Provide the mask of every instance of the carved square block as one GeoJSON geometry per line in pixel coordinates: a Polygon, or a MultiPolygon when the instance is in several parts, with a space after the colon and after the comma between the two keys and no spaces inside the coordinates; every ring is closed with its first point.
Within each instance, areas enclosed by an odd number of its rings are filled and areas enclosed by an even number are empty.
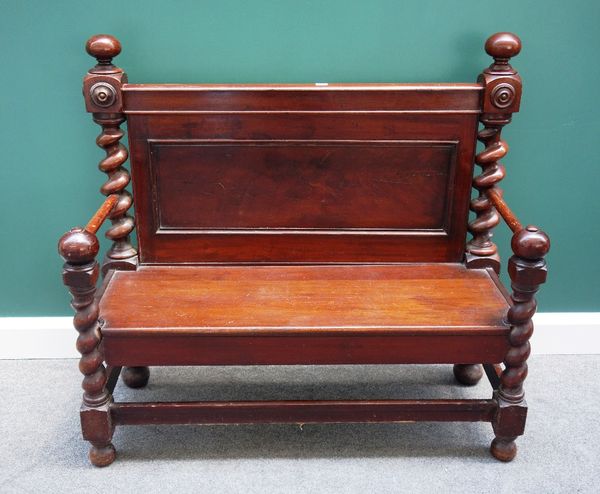
{"type": "Polygon", "coordinates": [[[110,402],[96,408],[92,408],[82,405],[80,414],[83,436],[88,441],[103,443],[111,440],[114,430],[114,426],[110,411],[110,402]]]}
{"type": "Polygon", "coordinates": [[[518,285],[539,285],[545,283],[547,276],[547,268],[545,260],[537,261],[526,261],[514,256],[509,259],[508,270],[512,282],[518,285]]]}
{"type": "Polygon", "coordinates": [[[88,74],[84,77],[83,88],[83,93],[86,105],[86,111],[93,113],[118,113],[122,112],[123,106],[121,87],[124,82],[127,82],[126,76],[122,73],[117,73],[113,74],[88,74]]]}
{"type": "Polygon", "coordinates": [[[484,73],[480,76],[480,82],[484,83],[485,87],[485,91],[483,99],[483,113],[494,113],[511,114],[519,111],[522,86],[520,77],[517,74],[513,75],[495,75],[484,73]]]}
{"type": "Polygon", "coordinates": [[[494,432],[497,436],[509,437],[522,435],[524,432],[527,414],[527,404],[524,400],[517,404],[508,403],[498,396],[498,392],[494,392],[494,397],[498,402],[498,408],[492,424],[494,432]]]}
{"type": "Polygon", "coordinates": [[[70,287],[83,287],[83,288],[95,286],[98,279],[99,273],[98,265],[95,261],[87,265],[73,267],[66,265],[63,270],[63,278],[64,284],[70,287]]]}

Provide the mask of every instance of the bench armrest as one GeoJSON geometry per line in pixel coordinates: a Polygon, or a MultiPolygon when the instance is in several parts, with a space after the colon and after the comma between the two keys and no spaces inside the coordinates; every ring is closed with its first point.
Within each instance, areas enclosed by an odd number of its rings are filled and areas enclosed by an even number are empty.
{"type": "Polygon", "coordinates": [[[96,234],[99,229],[114,208],[118,201],[119,197],[115,194],[111,194],[105,200],[86,225],[85,228],[77,227],[73,228],[62,236],[58,244],[58,249],[61,256],[67,263],[77,265],[85,264],[94,261],[99,249],[99,243],[96,234]]]}
{"type": "Polygon", "coordinates": [[[117,194],[112,194],[107,197],[103,203],[86,225],[85,230],[90,233],[95,234],[102,225],[109,215],[114,208],[118,201],[119,197],[117,194]]]}
{"type": "Polygon", "coordinates": [[[524,227],[517,217],[502,198],[500,189],[492,188],[486,191],[486,195],[494,207],[514,234],[512,240],[511,244],[513,252],[519,258],[526,260],[534,261],[543,259],[549,250],[550,246],[550,241],[546,233],[541,230],[537,227],[531,225],[524,227]]]}
{"type": "Polygon", "coordinates": [[[486,195],[497,211],[506,223],[513,233],[516,233],[524,228],[516,216],[503,199],[498,188],[491,188],[486,191],[486,195]]]}

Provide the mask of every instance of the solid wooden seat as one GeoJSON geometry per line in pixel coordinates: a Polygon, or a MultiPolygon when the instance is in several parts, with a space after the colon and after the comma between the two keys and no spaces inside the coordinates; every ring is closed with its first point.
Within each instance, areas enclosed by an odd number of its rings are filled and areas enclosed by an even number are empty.
{"type": "Polygon", "coordinates": [[[308,266],[220,267],[146,266],[130,272],[116,272],[110,280],[102,298],[100,308],[104,321],[102,327],[107,362],[114,364],[158,364],[221,364],[239,362],[239,353],[245,354],[241,363],[334,363],[381,362],[382,357],[373,347],[327,348],[326,335],[351,336],[364,343],[366,338],[382,338],[391,345],[384,359],[390,363],[412,362],[421,360],[453,362],[457,357],[456,352],[477,354],[477,360],[493,362],[501,360],[507,349],[506,335],[509,327],[505,321],[508,302],[495,283],[495,275],[485,270],[468,270],[462,263],[363,266],[308,266]],[[287,340],[275,351],[252,348],[242,352],[229,340],[217,339],[222,336],[251,338],[286,336],[302,340],[303,349],[293,348],[287,340]],[[445,335],[457,350],[427,346],[415,352],[414,347],[424,342],[424,338],[445,335]],[[205,340],[194,343],[184,338],[201,335],[214,337],[210,348],[205,340]],[[153,345],[145,344],[149,335],[153,345]],[[486,348],[482,359],[481,344],[486,348]],[[390,336],[396,336],[398,341],[390,341],[390,336]],[[314,348],[306,338],[315,342],[314,348]]]}
{"type": "Polygon", "coordinates": [[[536,227],[522,225],[504,202],[500,188],[508,146],[500,134],[520,107],[522,80],[509,61],[521,51],[520,39],[511,33],[496,33],[484,45],[494,60],[473,83],[399,84],[129,84],[124,71],[111,62],[121,49],[119,41],[105,34],[91,37],[85,48],[98,62],[85,76],[83,92],[87,109],[103,129],[96,142],[107,153],[98,166],[108,176],[100,191],[108,197],[86,227],[71,229],[58,243],[64,261],[63,279],[72,294],[84,393],[81,414],[83,437],[91,443],[90,460],[97,466],[109,465],[115,458],[112,436],[115,425],[180,424],[448,421],[491,421],[495,436],[490,450],[497,459],[509,462],[516,454],[515,438],[523,433],[527,409],[523,389],[536,304],[534,295],[546,278],[545,256],[550,246],[548,237],[536,227]],[[494,390],[491,399],[249,401],[115,402],[112,393],[120,375],[128,387],[144,387],[149,380],[149,365],[394,364],[450,363],[458,383],[473,386],[486,373],[494,390]],[[491,235],[501,216],[513,232],[508,270],[512,291],[510,297],[498,278],[500,260],[491,235]],[[112,243],[101,266],[95,261],[100,248],[96,233],[108,217],[111,223],[105,234],[112,243]],[[126,120],[129,151],[121,141],[126,120]],[[129,214],[135,195],[135,218],[129,214]],[[105,277],[97,294],[100,271],[105,277]],[[482,168],[473,178],[474,163],[482,168]],[[130,159],[131,173],[123,166],[130,159]],[[131,242],[134,229],[138,245],[131,242]],[[477,139],[484,147],[476,152],[477,139]]]}
{"type": "Polygon", "coordinates": [[[261,332],[268,329],[296,330],[309,329],[384,329],[411,330],[427,328],[469,328],[474,331],[505,330],[509,325],[504,321],[508,304],[487,271],[466,269],[463,264],[409,264],[396,266],[306,266],[220,267],[144,266],[135,271],[116,272],[110,281],[101,302],[104,323],[102,331],[107,335],[129,328],[149,329],[194,328],[201,332],[223,330],[232,333],[237,330],[261,332]]]}

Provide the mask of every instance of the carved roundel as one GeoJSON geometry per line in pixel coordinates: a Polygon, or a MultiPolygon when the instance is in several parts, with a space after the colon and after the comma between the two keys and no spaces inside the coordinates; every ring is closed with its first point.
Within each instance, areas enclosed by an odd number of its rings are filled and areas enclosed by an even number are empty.
{"type": "Polygon", "coordinates": [[[115,102],[116,98],[116,92],[115,88],[111,85],[105,82],[99,82],[91,86],[90,91],[90,96],[94,104],[101,107],[109,107],[115,102]]]}
{"type": "Polygon", "coordinates": [[[492,91],[490,95],[491,100],[494,105],[499,108],[507,108],[512,104],[515,99],[515,87],[508,83],[501,83],[496,86],[492,91]]]}

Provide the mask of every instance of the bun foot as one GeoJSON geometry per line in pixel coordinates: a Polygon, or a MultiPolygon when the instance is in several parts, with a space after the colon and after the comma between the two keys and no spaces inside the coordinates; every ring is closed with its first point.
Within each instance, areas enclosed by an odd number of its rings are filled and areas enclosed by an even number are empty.
{"type": "Polygon", "coordinates": [[[141,388],[146,386],[148,382],[149,378],[149,367],[125,367],[122,371],[121,375],[124,383],[130,388],[141,388]]]}
{"type": "Polygon", "coordinates": [[[455,364],[453,367],[453,372],[456,380],[460,383],[464,385],[471,386],[475,385],[479,382],[482,377],[484,373],[483,368],[481,364],[455,364]]]}
{"type": "Polygon", "coordinates": [[[116,452],[114,447],[111,442],[106,445],[100,445],[102,446],[93,445],[90,449],[89,454],[89,458],[92,464],[97,467],[105,467],[111,464],[115,460],[116,456],[116,452]]]}
{"type": "Polygon", "coordinates": [[[491,444],[490,451],[493,456],[497,459],[504,462],[509,462],[513,460],[516,456],[517,452],[517,447],[515,441],[516,438],[512,437],[505,438],[501,437],[495,437],[491,444]]]}

